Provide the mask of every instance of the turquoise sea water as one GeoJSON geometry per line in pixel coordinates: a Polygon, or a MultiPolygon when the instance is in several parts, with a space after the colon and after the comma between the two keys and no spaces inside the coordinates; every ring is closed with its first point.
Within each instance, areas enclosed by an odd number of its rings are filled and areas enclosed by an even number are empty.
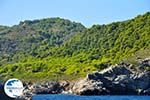
{"type": "Polygon", "coordinates": [[[68,95],[36,95],[32,97],[32,100],[150,100],[150,96],[82,96],[68,95]]]}

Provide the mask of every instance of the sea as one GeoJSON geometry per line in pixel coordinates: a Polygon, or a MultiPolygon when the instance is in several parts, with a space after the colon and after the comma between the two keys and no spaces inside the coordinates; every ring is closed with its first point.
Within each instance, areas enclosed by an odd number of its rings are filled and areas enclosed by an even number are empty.
{"type": "Polygon", "coordinates": [[[107,96],[109,95],[105,96],[83,96],[69,95],[64,95],[60,94],[62,95],[36,95],[32,97],[32,100],[150,100],[150,96],[107,96]]]}

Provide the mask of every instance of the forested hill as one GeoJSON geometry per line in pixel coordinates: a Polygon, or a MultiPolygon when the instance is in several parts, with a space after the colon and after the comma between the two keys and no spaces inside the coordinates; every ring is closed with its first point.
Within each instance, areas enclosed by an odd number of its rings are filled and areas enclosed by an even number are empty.
{"type": "MultiPolygon", "coordinates": [[[[133,19],[122,22],[116,22],[106,25],[93,25],[89,30],[88,28],[85,32],[79,33],[78,33],[64,44],[61,48],[60,53],[58,49],[56,55],[58,54],[67,55],[77,55],[81,53],[86,53],[87,57],[87,59],[91,60],[95,60],[100,59],[101,61],[105,61],[116,62],[119,60],[121,60],[125,57],[126,57],[135,52],[140,50],[149,49],[150,45],[150,13],[146,13],[145,15],[140,15],[136,17],[133,19]]],[[[85,59],[85,57],[82,58],[85,59]]]]}
{"type": "Polygon", "coordinates": [[[0,71],[0,77],[7,78],[13,77],[27,79],[34,79],[38,78],[43,80],[46,79],[72,79],[82,77],[91,72],[95,70],[100,70],[109,66],[109,65],[117,63],[125,60],[132,61],[130,59],[131,55],[132,57],[136,54],[142,55],[141,58],[150,56],[149,52],[150,50],[150,13],[148,13],[141,15],[129,20],[121,22],[116,22],[106,25],[94,25],[90,28],[86,28],[79,23],[71,22],[71,21],[58,18],[52,18],[40,20],[28,21],[20,22],[20,24],[15,26],[11,27],[0,26],[0,60],[1,64],[0,71]]]}
{"type": "Polygon", "coordinates": [[[12,57],[18,55],[18,53],[21,53],[30,55],[35,57],[41,54],[41,52],[42,52],[55,46],[56,46],[60,45],[74,34],[80,32],[82,32],[85,28],[84,26],[79,23],[71,22],[71,21],[59,18],[46,18],[48,19],[36,20],[32,20],[34,21],[27,20],[23,22],[19,22],[21,23],[19,25],[15,25],[11,27],[0,26],[0,59],[2,63],[9,62],[13,60],[12,57]]]}

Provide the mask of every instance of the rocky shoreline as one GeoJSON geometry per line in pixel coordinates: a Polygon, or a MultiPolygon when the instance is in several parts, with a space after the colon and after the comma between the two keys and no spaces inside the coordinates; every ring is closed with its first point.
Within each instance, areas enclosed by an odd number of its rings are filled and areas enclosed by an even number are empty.
{"type": "Polygon", "coordinates": [[[131,64],[123,63],[118,64],[111,66],[110,67],[99,72],[98,71],[87,75],[86,78],[80,79],[78,81],[72,82],[62,81],[64,82],[47,82],[39,84],[26,83],[25,85],[24,94],[22,97],[18,97],[24,99],[28,99],[30,100],[33,95],[40,94],[64,94],[83,95],[150,95],[150,71],[143,70],[145,66],[146,67],[150,67],[150,58],[146,58],[146,59],[140,62],[139,67],[135,70],[131,64]]]}
{"type": "Polygon", "coordinates": [[[104,70],[100,72],[95,72],[91,74],[88,74],[86,78],[82,80],[81,80],[74,85],[73,90],[74,93],[80,95],[150,95],[150,72],[144,71],[146,72],[137,73],[132,71],[126,67],[128,65],[124,64],[120,64],[122,65],[116,65],[104,70]]]}
{"type": "Polygon", "coordinates": [[[23,95],[17,99],[22,100],[30,100],[33,95],[40,94],[64,94],[83,95],[150,95],[150,71],[148,70],[143,70],[145,66],[146,67],[150,67],[150,59],[147,58],[140,63],[136,70],[133,67],[133,65],[125,63],[122,63],[111,66],[106,69],[103,70],[98,72],[98,71],[92,73],[87,75],[85,78],[77,80],[78,81],[69,82],[65,81],[57,82],[44,82],[39,84],[35,83],[24,83],[24,87],[23,95]]]}

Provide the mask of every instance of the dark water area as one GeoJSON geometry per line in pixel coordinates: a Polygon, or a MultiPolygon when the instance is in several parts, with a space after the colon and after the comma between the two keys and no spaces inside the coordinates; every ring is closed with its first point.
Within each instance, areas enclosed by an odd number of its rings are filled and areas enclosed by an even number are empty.
{"type": "Polygon", "coordinates": [[[4,92],[3,86],[0,82],[0,100],[13,100],[7,96],[4,92]]]}
{"type": "Polygon", "coordinates": [[[150,100],[150,96],[82,96],[68,95],[36,95],[32,97],[32,100],[150,100]]]}

